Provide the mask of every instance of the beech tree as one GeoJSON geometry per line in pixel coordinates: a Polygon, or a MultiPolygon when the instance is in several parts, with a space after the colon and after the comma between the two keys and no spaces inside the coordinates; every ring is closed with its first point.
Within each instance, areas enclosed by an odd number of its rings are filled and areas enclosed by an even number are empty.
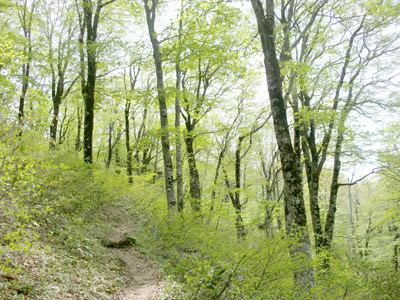
{"type": "Polygon", "coordinates": [[[84,125],[83,152],[84,161],[88,163],[93,163],[93,138],[94,118],[95,92],[97,68],[97,60],[98,48],[97,44],[98,30],[101,12],[104,7],[116,1],[117,0],[111,0],[104,2],[100,0],[95,1],[91,0],[82,0],[78,8],[78,11],[80,23],[80,35],[78,40],[80,44],[81,52],[80,56],[81,62],[81,78],[82,92],[85,106],[84,109],[84,125]],[[87,69],[87,75],[86,79],[84,78],[85,74],[84,63],[85,55],[84,57],[83,39],[86,32],[86,47],[87,69]],[[81,7],[83,11],[83,14],[79,14],[81,7]]]}
{"type": "Polygon", "coordinates": [[[59,3],[48,3],[45,8],[46,19],[43,23],[43,29],[45,37],[48,43],[48,63],[50,67],[51,81],[51,97],[53,105],[53,114],[50,126],[50,148],[54,149],[56,144],[59,119],[59,112],[61,103],[68,95],[79,77],[74,74],[70,74],[73,67],[72,54],[75,49],[71,41],[75,34],[76,28],[75,20],[71,17],[70,12],[72,8],[72,3],[65,3],[60,6],[59,3]],[[68,83],[68,77],[72,77],[68,83]]]}
{"type": "MultiPolygon", "coordinates": [[[[265,71],[268,85],[268,91],[272,113],[274,128],[282,167],[282,171],[284,182],[284,194],[286,230],[289,236],[295,235],[298,239],[298,245],[295,245],[290,248],[291,258],[295,260],[299,255],[303,255],[307,260],[311,260],[311,248],[309,235],[307,229],[307,221],[303,195],[303,190],[300,166],[300,158],[296,153],[291,140],[284,98],[282,88],[282,82],[277,50],[275,40],[275,26],[274,1],[267,0],[265,8],[260,0],[251,0],[251,2],[257,22],[258,30],[260,36],[264,58],[265,71]]],[[[307,289],[315,285],[314,272],[311,266],[305,266],[294,271],[294,281],[303,289],[307,289]]]]}
{"type": "Polygon", "coordinates": [[[184,35],[185,39],[181,43],[181,60],[179,67],[182,76],[181,80],[182,116],[185,125],[184,140],[186,147],[190,183],[189,188],[192,210],[200,211],[201,187],[198,164],[195,155],[195,140],[198,135],[198,126],[201,121],[217,104],[228,91],[234,88],[235,84],[244,71],[245,67],[238,67],[239,59],[245,59],[245,54],[241,57],[239,53],[247,39],[242,32],[242,28],[238,26],[243,23],[239,10],[220,3],[196,1],[187,6],[184,12],[184,25],[180,29],[180,35],[184,35]],[[238,31],[235,36],[230,35],[236,28],[238,31]],[[198,16],[192,19],[194,15],[198,16]],[[236,25],[233,20],[237,21],[236,25]]]}
{"type": "Polygon", "coordinates": [[[173,174],[173,167],[170,146],[169,137],[168,114],[166,102],[166,98],[164,84],[164,76],[162,66],[163,62],[160,49],[160,45],[155,28],[156,8],[157,8],[158,0],[148,0],[144,0],[144,4],[149,35],[152,46],[156,73],[159,108],[161,128],[162,132],[161,137],[161,142],[164,165],[164,174],[168,208],[170,210],[176,210],[176,204],[173,174]]]}
{"type": "MultiPolygon", "coordinates": [[[[27,93],[30,81],[31,67],[33,56],[32,54],[33,50],[32,41],[32,30],[33,18],[38,1],[34,0],[32,1],[24,0],[23,3],[17,3],[17,9],[20,25],[23,31],[24,38],[25,38],[23,46],[23,53],[25,57],[25,61],[22,65],[22,75],[21,73],[22,82],[21,91],[19,99],[18,116],[18,122],[21,127],[23,123],[25,105],[27,93]]],[[[20,134],[22,134],[22,130],[21,128],[20,134]]]]}

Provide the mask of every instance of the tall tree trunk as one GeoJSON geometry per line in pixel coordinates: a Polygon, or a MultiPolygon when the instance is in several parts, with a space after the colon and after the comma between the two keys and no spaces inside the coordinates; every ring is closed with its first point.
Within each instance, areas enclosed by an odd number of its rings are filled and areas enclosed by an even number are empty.
{"type": "MultiPolygon", "coordinates": [[[[87,163],[93,163],[93,140],[94,118],[95,91],[96,77],[96,55],[94,47],[95,47],[95,37],[93,40],[93,36],[88,33],[87,46],[87,57],[88,69],[86,85],[84,99],[84,128],[83,149],[84,161],[87,163]]],[[[87,28],[92,27],[88,25],[87,28]]]]}
{"type": "Polygon", "coordinates": [[[18,116],[18,120],[19,126],[22,126],[23,122],[25,101],[29,83],[30,69],[30,61],[27,61],[29,62],[23,64],[22,71],[22,85],[20,98],[19,103],[18,116]]]}
{"type": "Polygon", "coordinates": [[[115,1],[115,0],[106,1],[103,5],[102,0],[98,0],[95,8],[94,9],[92,0],[83,0],[83,8],[84,14],[83,18],[84,20],[82,24],[86,24],[86,44],[87,66],[87,75],[86,84],[84,88],[84,104],[85,102],[84,111],[84,134],[83,143],[84,161],[89,164],[93,163],[93,140],[94,118],[95,94],[96,77],[97,67],[97,47],[96,43],[97,37],[97,31],[100,18],[101,9],[105,6],[115,1]]]}
{"type": "Polygon", "coordinates": [[[77,112],[77,118],[78,122],[77,125],[77,133],[75,141],[75,151],[77,151],[77,152],[81,150],[81,134],[82,120],[81,109],[78,105],[77,112]]]}
{"type": "MultiPolygon", "coordinates": [[[[27,92],[29,86],[30,72],[32,57],[32,39],[31,35],[32,27],[32,21],[36,4],[37,4],[36,0],[33,0],[29,9],[28,5],[28,1],[25,0],[22,10],[18,11],[19,15],[20,22],[23,30],[24,36],[26,41],[25,42],[23,51],[27,58],[26,62],[22,63],[22,83],[21,92],[19,100],[18,115],[18,123],[20,127],[23,125],[25,103],[27,92]]],[[[18,135],[22,135],[22,129],[21,127],[18,135]]]]}
{"type": "Polygon", "coordinates": [[[393,226],[393,230],[395,233],[393,241],[394,241],[393,248],[393,255],[392,260],[395,273],[399,271],[399,244],[400,236],[399,227],[397,226],[393,226]]]}
{"type": "MultiPolygon", "coordinates": [[[[268,90],[272,112],[275,134],[278,146],[282,168],[282,172],[284,180],[286,231],[289,236],[296,236],[298,239],[298,243],[290,248],[290,254],[295,263],[300,257],[304,257],[307,261],[311,261],[311,248],[309,235],[307,229],[307,222],[303,194],[303,190],[301,174],[298,167],[299,163],[298,158],[293,148],[289,131],[285,105],[282,90],[282,84],[279,63],[277,59],[274,37],[275,24],[274,23],[274,5],[273,0],[267,0],[265,12],[262,3],[258,0],[250,0],[257,20],[258,30],[261,39],[264,58],[264,63],[268,86],[268,90]]],[[[314,271],[312,267],[308,265],[294,269],[294,280],[296,285],[303,291],[309,291],[309,288],[315,285],[314,271]]]]}
{"type": "MultiPolygon", "coordinates": [[[[235,224],[238,240],[244,240],[246,236],[246,233],[242,217],[242,207],[240,202],[240,198],[238,198],[237,194],[232,192],[232,187],[227,174],[226,170],[225,169],[223,170],[224,174],[226,187],[228,188],[228,195],[235,210],[236,215],[235,224]]],[[[237,183],[235,181],[235,187],[237,183]]],[[[236,179],[236,175],[235,173],[235,177],[236,179]]]]}
{"type": "Polygon", "coordinates": [[[57,100],[59,99],[55,99],[54,101],[53,99],[53,114],[52,121],[50,127],[50,148],[52,149],[56,148],[55,147],[57,136],[57,132],[59,113],[60,101],[57,100]]]}
{"type": "Polygon", "coordinates": [[[244,239],[246,235],[246,233],[241,215],[242,213],[242,207],[240,198],[241,180],[241,146],[243,141],[245,137],[244,136],[240,136],[238,140],[237,147],[235,153],[235,189],[233,205],[234,205],[237,217],[236,219],[236,223],[237,233],[238,238],[244,239]]]}
{"type": "Polygon", "coordinates": [[[153,49],[153,55],[155,64],[157,84],[160,119],[162,133],[161,138],[162,149],[164,164],[164,172],[166,192],[167,198],[168,210],[176,210],[176,202],[174,186],[173,169],[169,140],[168,113],[167,109],[164,85],[162,64],[162,60],[159,42],[157,38],[157,34],[154,27],[155,23],[157,0],[152,0],[152,4],[150,8],[149,4],[149,0],[144,0],[147,24],[148,26],[149,34],[153,49]]]}
{"type": "Polygon", "coordinates": [[[319,203],[319,179],[320,175],[316,174],[318,166],[317,166],[312,162],[305,162],[308,163],[312,166],[306,167],[308,185],[309,195],[310,204],[311,216],[314,234],[315,243],[315,247],[318,253],[321,251],[324,245],[324,234],[321,222],[319,203]]]}
{"type": "MultiPolygon", "coordinates": [[[[133,183],[133,179],[132,174],[133,170],[132,163],[132,148],[130,144],[130,115],[131,99],[131,95],[126,94],[126,99],[124,111],[125,127],[125,134],[126,156],[127,154],[126,163],[127,173],[128,177],[128,181],[129,183],[133,183]]],[[[130,92],[134,91],[137,80],[140,70],[139,68],[136,73],[135,68],[129,67],[129,78],[130,92]]]]}
{"type": "MultiPolygon", "coordinates": [[[[180,121],[181,107],[180,102],[181,80],[181,71],[180,67],[179,56],[176,65],[176,88],[175,111],[175,128],[176,150],[176,168],[177,190],[177,199],[178,211],[182,211],[184,206],[183,199],[183,180],[182,163],[181,144],[180,125],[180,121]]],[[[182,25],[182,20],[180,20],[180,29],[182,25]]]]}
{"type": "Polygon", "coordinates": [[[223,147],[219,153],[218,156],[217,167],[216,165],[215,173],[213,181],[213,185],[212,189],[211,198],[213,202],[213,203],[210,209],[212,210],[216,196],[216,186],[218,181],[219,175],[219,173],[226,150],[227,146],[227,143],[225,143],[223,147]]]}
{"type": "Polygon", "coordinates": [[[339,187],[339,177],[341,165],[341,150],[344,137],[342,132],[339,132],[339,136],[337,138],[334,157],[333,175],[332,176],[330,193],[329,206],[325,224],[325,237],[324,246],[328,249],[330,249],[332,240],[334,227],[335,215],[337,208],[336,206],[337,202],[337,198],[339,187]]]}
{"type": "Polygon", "coordinates": [[[108,169],[110,167],[112,158],[113,150],[112,140],[113,134],[114,124],[109,124],[108,141],[108,153],[106,163],[106,168],[108,169]]]}
{"type": "Polygon", "coordinates": [[[194,140],[191,132],[187,132],[185,139],[187,154],[188,163],[190,179],[190,184],[189,188],[191,200],[192,209],[197,212],[200,211],[200,207],[201,191],[199,174],[194,153],[194,149],[193,144],[194,140]]]}
{"type": "Polygon", "coordinates": [[[130,143],[130,118],[129,120],[130,114],[130,110],[131,100],[132,99],[128,98],[126,100],[124,112],[125,124],[125,137],[126,153],[127,157],[126,160],[126,164],[128,180],[129,183],[133,183],[132,170],[132,149],[130,143]]]}

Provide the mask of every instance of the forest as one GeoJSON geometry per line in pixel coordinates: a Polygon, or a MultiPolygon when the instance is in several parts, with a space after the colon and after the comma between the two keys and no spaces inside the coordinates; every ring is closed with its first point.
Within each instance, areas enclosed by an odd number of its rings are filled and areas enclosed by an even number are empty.
{"type": "Polygon", "coordinates": [[[400,68],[400,0],[1,0],[0,1],[0,299],[172,299],[214,300],[223,299],[324,299],[400,300],[400,68]]]}

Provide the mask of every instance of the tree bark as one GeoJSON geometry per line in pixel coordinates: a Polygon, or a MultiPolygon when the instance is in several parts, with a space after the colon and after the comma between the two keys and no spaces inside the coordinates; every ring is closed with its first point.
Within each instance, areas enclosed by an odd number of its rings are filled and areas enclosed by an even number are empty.
{"type": "Polygon", "coordinates": [[[112,139],[113,135],[114,123],[110,123],[112,124],[109,124],[108,137],[108,153],[106,163],[106,168],[108,169],[110,167],[112,158],[113,150],[112,139]]]}
{"type": "Polygon", "coordinates": [[[399,244],[400,236],[399,227],[397,226],[393,226],[393,230],[395,233],[393,241],[394,242],[393,247],[393,255],[392,260],[395,273],[399,271],[399,244]]]}
{"type": "MultiPolygon", "coordinates": [[[[285,105],[282,90],[282,84],[279,64],[276,54],[276,48],[274,38],[274,5],[273,0],[267,0],[265,12],[260,0],[250,0],[257,20],[258,30],[261,39],[264,58],[264,62],[274,126],[275,134],[279,150],[284,182],[286,230],[288,236],[294,236],[298,239],[298,243],[289,248],[291,256],[294,261],[298,260],[299,256],[303,256],[307,261],[311,261],[311,248],[309,236],[307,229],[307,222],[303,196],[303,191],[301,175],[299,168],[299,160],[293,148],[289,131],[285,105]]],[[[304,266],[294,270],[294,278],[295,284],[299,286],[301,290],[309,291],[309,288],[315,286],[314,272],[312,267],[308,266],[304,266]]]]}
{"type": "Polygon", "coordinates": [[[130,114],[131,98],[127,97],[125,105],[124,113],[125,125],[125,139],[126,153],[127,157],[126,160],[126,164],[128,180],[129,183],[133,183],[132,170],[132,150],[130,144],[130,114]]]}
{"type": "Polygon", "coordinates": [[[32,21],[36,4],[37,4],[36,0],[33,1],[31,5],[30,12],[28,6],[28,1],[25,0],[23,6],[22,11],[18,11],[20,22],[23,30],[24,36],[26,40],[23,51],[27,58],[26,62],[22,63],[22,83],[21,92],[19,100],[18,115],[18,123],[20,127],[19,136],[23,135],[22,134],[22,128],[24,116],[24,111],[25,103],[27,92],[29,86],[30,72],[32,57],[32,39],[31,35],[32,27],[32,21]]]}
{"type": "Polygon", "coordinates": [[[97,47],[96,43],[98,26],[100,18],[101,9],[105,6],[115,1],[116,0],[111,0],[103,4],[102,0],[98,0],[94,10],[92,0],[83,0],[83,9],[84,13],[83,20],[84,18],[83,24],[86,25],[86,44],[87,66],[87,76],[86,83],[84,87],[84,124],[84,132],[83,145],[84,161],[89,164],[93,163],[93,140],[94,118],[95,94],[97,63],[97,47]]]}
{"type": "Polygon", "coordinates": [[[193,145],[194,139],[191,132],[186,132],[185,142],[186,146],[188,163],[190,179],[189,189],[191,200],[192,209],[197,212],[200,211],[200,207],[201,191],[200,183],[199,174],[194,153],[194,149],[193,145]]]}
{"type": "Polygon", "coordinates": [[[81,134],[82,120],[81,109],[78,105],[77,110],[77,121],[78,119],[77,128],[77,133],[75,141],[75,151],[79,152],[81,149],[81,134]]]}
{"type": "Polygon", "coordinates": [[[335,150],[333,172],[330,193],[329,206],[325,224],[325,233],[324,246],[330,249],[332,240],[334,227],[335,215],[337,208],[336,206],[337,202],[337,198],[339,187],[339,177],[341,165],[341,159],[340,161],[341,153],[341,149],[343,141],[343,134],[344,133],[340,132],[336,142],[336,146],[335,150]]]}
{"type": "MultiPolygon", "coordinates": [[[[178,211],[182,211],[184,206],[183,199],[183,182],[182,161],[181,146],[180,123],[180,119],[181,109],[180,100],[181,78],[181,71],[180,67],[179,56],[176,65],[176,88],[175,111],[175,128],[176,150],[176,167],[177,189],[177,201],[178,211]]],[[[182,25],[182,20],[180,20],[180,29],[182,25]]]]}
{"type": "MultiPolygon", "coordinates": [[[[132,165],[132,148],[130,142],[130,117],[131,99],[132,95],[126,94],[126,100],[124,109],[125,131],[125,138],[126,154],[127,156],[126,161],[126,165],[128,180],[129,183],[133,183],[133,179],[132,174],[133,170],[132,165]]],[[[129,80],[130,92],[134,91],[137,80],[140,70],[139,68],[136,73],[135,68],[129,67],[129,80]]],[[[125,89],[127,93],[127,91],[125,84],[125,89]]]]}
{"type": "Polygon", "coordinates": [[[144,0],[144,3],[149,34],[153,49],[153,55],[155,64],[157,83],[158,97],[161,128],[162,132],[161,139],[162,149],[164,164],[164,171],[165,183],[167,198],[168,210],[176,210],[176,202],[174,186],[173,172],[173,168],[170,148],[168,126],[168,115],[166,101],[162,65],[162,60],[159,42],[157,38],[157,34],[154,27],[155,23],[157,0],[152,0],[151,8],[149,5],[149,0],[144,0]]]}

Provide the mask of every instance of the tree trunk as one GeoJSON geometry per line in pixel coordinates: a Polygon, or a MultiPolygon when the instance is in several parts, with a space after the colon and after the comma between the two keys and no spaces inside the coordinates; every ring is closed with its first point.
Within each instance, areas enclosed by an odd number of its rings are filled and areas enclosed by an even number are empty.
{"type": "MultiPolygon", "coordinates": [[[[181,77],[181,71],[180,67],[179,56],[176,65],[176,88],[175,111],[175,128],[176,150],[176,167],[177,189],[177,199],[178,211],[182,211],[184,203],[183,202],[183,182],[182,161],[181,146],[180,123],[180,118],[181,110],[180,99],[181,77]]],[[[180,20],[180,29],[182,25],[182,20],[180,20]]]]}
{"type": "Polygon", "coordinates": [[[312,165],[308,168],[306,168],[308,175],[307,173],[308,183],[309,195],[311,216],[314,234],[316,252],[320,252],[324,245],[324,234],[322,230],[319,203],[319,176],[320,175],[316,174],[317,170],[317,166],[313,163],[309,163],[312,165]]]}
{"type": "Polygon", "coordinates": [[[220,168],[222,164],[222,161],[226,152],[227,144],[226,142],[223,147],[219,153],[218,156],[217,167],[216,165],[215,173],[213,181],[212,194],[211,192],[212,205],[210,209],[213,210],[213,208],[216,196],[216,186],[218,181],[220,168]]]}
{"type": "Polygon", "coordinates": [[[84,107],[84,130],[83,149],[84,161],[87,163],[93,163],[93,140],[94,118],[95,91],[96,77],[96,56],[94,46],[95,48],[95,40],[89,38],[90,35],[88,31],[87,49],[87,53],[88,69],[86,85],[84,99],[85,106],[84,107]]]}
{"type": "Polygon", "coordinates": [[[112,158],[113,150],[112,140],[113,134],[114,124],[110,124],[109,126],[108,139],[108,153],[106,163],[106,168],[108,169],[110,167],[112,158]]]}
{"type": "MultiPolygon", "coordinates": [[[[124,111],[125,127],[125,137],[126,153],[127,157],[126,160],[126,164],[128,180],[129,183],[133,183],[133,179],[132,175],[133,171],[132,162],[132,148],[130,142],[130,115],[131,99],[131,95],[126,95],[126,99],[124,111]]],[[[132,92],[135,88],[135,87],[140,70],[139,68],[136,73],[134,68],[130,67],[129,70],[129,76],[130,92],[132,92]]]]}
{"type": "Polygon", "coordinates": [[[158,96],[160,119],[162,133],[161,138],[162,149],[164,164],[164,172],[168,209],[169,210],[176,210],[176,204],[173,174],[173,168],[170,148],[168,126],[168,114],[165,93],[163,76],[162,61],[159,42],[157,38],[157,34],[154,27],[155,23],[157,1],[153,0],[150,8],[149,5],[149,0],[144,0],[147,24],[148,26],[149,34],[153,49],[153,55],[155,64],[158,96]]]}
{"type": "MultiPolygon", "coordinates": [[[[83,141],[84,161],[89,164],[93,163],[93,140],[94,118],[95,94],[97,63],[96,59],[97,53],[97,47],[96,43],[98,26],[100,18],[101,9],[105,6],[115,1],[115,0],[106,1],[103,5],[102,0],[97,0],[96,8],[94,10],[92,0],[83,0],[84,20],[82,24],[86,25],[86,43],[87,65],[87,75],[86,84],[84,88],[84,94],[83,96],[85,105],[84,122],[84,136],[83,141]]],[[[82,33],[82,26],[81,28],[81,35],[82,33]]],[[[81,59],[82,61],[82,54],[81,59]]]]}
{"type": "Polygon", "coordinates": [[[238,240],[244,240],[246,236],[246,233],[241,214],[242,212],[242,207],[240,201],[236,201],[238,200],[236,192],[232,193],[231,189],[232,189],[226,170],[225,169],[223,170],[224,174],[226,187],[228,188],[228,196],[235,210],[236,215],[235,224],[238,240]]]}
{"type": "MultiPolygon", "coordinates": [[[[20,127],[23,123],[24,113],[25,100],[29,83],[30,69],[30,60],[28,63],[24,63],[23,65],[22,74],[22,83],[21,94],[19,102],[18,117],[18,121],[20,127]]],[[[20,134],[21,132],[22,134],[22,128],[21,130],[20,134]]]]}
{"type": "Polygon", "coordinates": [[[52,121],[50,127],[50,148],[53,149],[55,148],[56,140],[57,136],[57,132],[59,113],[59,108],[60,104],[57,100],[53,100],[53,116],[52,121]]]}
{"type": "Polygon", "coordinates": [[[77,151],[77,152],[81,150],[81,135],[82,119],[81,110],[79,106],[77,109],[77,118],[78,122],[77,127],[77,134],[75,142],[75,151],[77,151]]]}
{"type": "Polygon", "coordinates": [[[246,233],[241,215],[242,209],[242,207],[240,198],[241,180],[241,149],[242,141],[243,141],[245,137],[244,136],[240,136],[238,140],[237,147],[235,153],[235,189],[233,205],[235,209],[237,217],[236,220],[237,235],[239,239],[244,239],[246,235],[246,233]]]}
{"type": "Polygon", "coordinates": [[[194,140],[191,134],[191,132],[187,132],[185,139],[186,148],[187,152],[188,163],[190,179],[190,185],[189,189],[190,193],[192,209],[197,212],[201,211],[200,210],[201,189],[200,184],[199,173],[197,167],[196,160],[194,154],[193,142],[194,140]]]}
{"type": "Polygon", "coordinates": [[[125,107],[124,111],[125,125],[125,137],[126,153],[127,157],[126,160],[126,164],[128,180],[129,183],[133,183],[132,170],[132,149],[130,143],[130,122],[129,118],[130,112],[130,107],[131,103],[130,99],[126,99],[125,107]]]}
{"type": "MultiPolygon", "coordinates": [[[[272,112],[275,134],[279,150],[283,176],[284,181],[286,230],[288,236],[295,236],[298,241],[297,245],[290,246],[290,253],[293,261],[296,262],[300,257],[304,257],[307,261],[311,261],[311,248],[309,236],[307,229],[307,222],[303,196],[303,190],[301,174],[299,168],[299,160],[293,148],[289,131],[285,105],[282,90],[282,84],[279,63],[277,59],[274,37],[274,5],[273,0],[267,0],[265,12],[260,0],[251,0],[252,6],[257,20],[258,30],[260,35],[264,57],[265,70],[267,79],[269,96],[272,112]]],[[[296,285],[303,291],[309,291],[309,288],[315,286],[314,272],[313,268],[309,266],[303,266],[294,270],[294,280],[296,285]]]]}
{"type": "Polygon", "coordinates": [[[337,202],[337,198],[339,187],[339,177],[341,165],[341,151],[343,140],[343,134],[341,131],[337,139],[334,158],[334,162],[332,179],[331,184],[329,205],[328,212],[326,217],[325,228],[325,237],[324,246],[328,249],[330,249],[332,240],[334,227],[335,215],[337,208],[336,206],[337,202]]]}
{"type": "Polygon", "coordinates": [[[24,110],[27,91],[29,86],[30,72],[32,57],[32,39],[31,37],[32,21],[36,4],[37,4],[36,0],[32,0],[30,11],[27,5],[28,1],[25,1],[22,10],[19,15],[21,24],[23,30],[27,45],[25,43],[23,51],[27,57],[27,61],[22,64],[22,84],[18,110],[18,123],[20,127],[19,136],[23,135],[22,134],[22,128],[24,116],[24,110]]]}
{"type": "Polygon", "coordinates": [[[96,44],[98,20],[101,8],[98,3],[95,16],[95,22],[93,22],[93,5],[91,0],[84,0],[83,4],[84,18],[84,23],[86,26],[86,44],[87,66],[87,78],[85,83],[83,96],[84,100],[84,126],[83,149],[83,155],[85,163],[93,163],[93,137],[94,115],[95,92],[96,76],[96,44]]]}
{"type": "Polygon", "coordinates": [[[393,241],[394,241],[393,250],[393,255],[392,260],[395,273],[399,271],[399,246],[398,242],[400,239],[400,235],[398,226],[394,226],[395,234],[393,241]]]}

